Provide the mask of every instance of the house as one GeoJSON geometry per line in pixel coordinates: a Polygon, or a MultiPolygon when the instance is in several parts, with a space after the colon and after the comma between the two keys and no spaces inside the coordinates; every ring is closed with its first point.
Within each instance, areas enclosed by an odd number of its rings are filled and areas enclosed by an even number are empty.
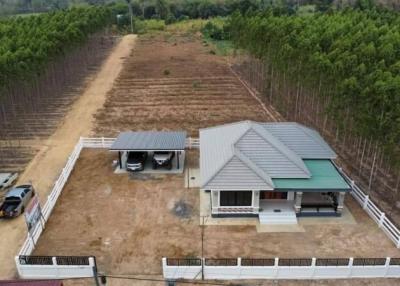
{"type": "Polygon", "coordinates": [[[275,217],[277,222],[296,223],[298,216],[340,216],[342,212],[345,194],[350,191],[350,187],[336,168],[332,161],[337,157],[335,153],[316,131],[300,124],[283,122],[275,123],[261,123],[249,121],[244,121],[200,130],[200,164],[201,190],[211,194],[211,216],[216,217],[239,216],[258,216],[261,223],[275,217]]]}

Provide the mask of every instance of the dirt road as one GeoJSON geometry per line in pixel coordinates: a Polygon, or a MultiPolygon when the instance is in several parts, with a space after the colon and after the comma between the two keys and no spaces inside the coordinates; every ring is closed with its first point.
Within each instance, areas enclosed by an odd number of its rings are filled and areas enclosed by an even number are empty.
{"type": "MultiPolygon", "coordinates": [[[[98,109],[102,107],[105,101],[107,92],[112,88],[114,81],[118,76],[122,68],[125,58],[129,56],[136,40],[136,36],[129,35],[122,38],[108,58],[103,64],[97,75],[87,87],[81,96],[73,105],[56,131],[49,139],[45,141],[44,145],[27,167],[25,171],[19,179],[19,183],[32,182],[36,189],[40,197],[43,204],[61,170],[64,166],[70,153],[80,136],[89,136],[93,127],[93,115],[98,109]]],[[[13,258],[16,255],[26,236],[26,229],[23,217],[10,221],[0,221],[0,279],[5,278],[10,278],[15,276],[15,264],[13,258]]]]}

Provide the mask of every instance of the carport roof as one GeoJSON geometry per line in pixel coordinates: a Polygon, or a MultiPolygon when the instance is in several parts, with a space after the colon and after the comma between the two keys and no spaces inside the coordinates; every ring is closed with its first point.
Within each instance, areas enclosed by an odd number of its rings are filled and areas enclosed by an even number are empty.
{"type": "Polygon", "coordinates": [[[141,131],[135,132],[129,131],[120,133],[116,140],[115,140],[110,149],[112,151],[139,151],[172,150],[184,150],[186,141],[186,132],[182,131],[141,131]]]}

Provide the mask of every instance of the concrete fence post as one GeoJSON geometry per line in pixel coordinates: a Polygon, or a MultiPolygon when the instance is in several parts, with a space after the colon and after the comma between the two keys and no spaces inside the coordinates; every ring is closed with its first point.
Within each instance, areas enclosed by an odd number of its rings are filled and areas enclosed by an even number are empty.
{"type": "Polygon", "coordinates": [[[385,213],[383,212],[381,212],[381,214],[379,222],[379,228],[382,228],[383,226],[383,225],[385,218],[385,213]]]}
{"type": "Polygon", "coordinates": [[[311,262],[312,272],[312,277],[314,277],[316,269],[316,259],[317,258],[313,257],[311,262]]]}
{"type": "Polygon", "coordinates": [[[386,257],[385,266],[385,272],[384,277],[386,277],[390,267],[390,262],[391,258],[390,257],[386,257]]]}
{"type": "Polygon", "coordinates": [[[56,256],[55,258],[53,255],[52,260],[53,265],[56,265],[54,266],[58,265],[57,262],[56,256]]]}
{"type": "Polygon", "coordinates": [[[103,136],[101,139],[102,143],[102,148],[106,148],[105,144],[105,140],[103,136]]]}
{"type": "Polygon", "coordinates": [[[274,276],[276,279],[279,275],[279,258],[276,257],[274,260],[274,276]]]}
{"type": "Polygon", "coordinates": [[[367,210],[369,199],[369,195],[366,195],[364,199],[363,206],[364,211],[366,208],[367,210]]]}
{"type": "Polygon", "coordinates": [[[237,277],[235,278],[240,279],[241,275],[242,264],[241,257],[238,257],[237,260],[237,277]]]}
{"type": "Polygon", "coordinates": [[[354,258],[352,257],[350,257],[349,260],[349,265],[348,263],[349,270],[348,277],[352,277],[352,271],[354,258]]]}
{"type": "Polygon", "coordinates": [[[24,276],[23,275],[20,262],[19,260],[19,256],[15,256],[15,261],[17,268],[18,276],[20,277],[24,276]]]}

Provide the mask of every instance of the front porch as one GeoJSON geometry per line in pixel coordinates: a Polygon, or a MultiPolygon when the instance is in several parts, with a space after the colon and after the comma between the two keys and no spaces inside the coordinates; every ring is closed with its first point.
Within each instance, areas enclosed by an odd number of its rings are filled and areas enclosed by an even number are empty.
{"type": "Polygon", "coordinates": [[[294,217],[299,216],[340,216],[342,212],[344,200],[345,192],[321,192],[314,191],[310,192],[282,191],[248,191],[210,190],[211,196],[210,202],[211,212],[211,216],[216,217],[259,217],[261,223],[266,223],[274,217],[279,217],[290,216],[290,220],[293,224],[295,221],[294,217]]]}

